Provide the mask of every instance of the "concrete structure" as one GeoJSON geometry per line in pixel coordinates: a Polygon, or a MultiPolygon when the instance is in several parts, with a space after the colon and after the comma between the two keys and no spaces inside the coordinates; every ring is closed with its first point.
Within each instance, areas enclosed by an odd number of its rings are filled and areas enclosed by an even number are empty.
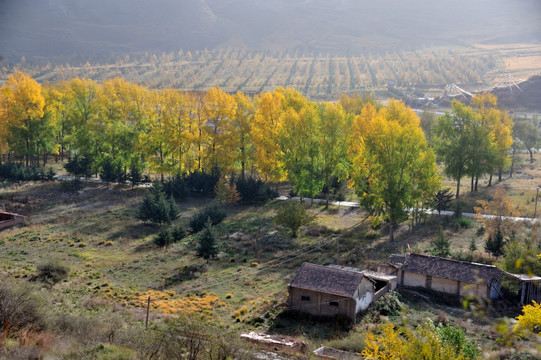
{"type": "Polygon", "coordinates": [[[258,345],[262,348],[269,351],[277,351],[292,354],[306,354],[308,351],[308,347],[306,343],[302,341],[288,336],[276,335],[270,335],[252,332],[246,334],[241,334],[240,337],[245,340],[254,343],[258,345]]]}
{"type": "Polygon", "coordinates": [[[366,310],[374,300],[392,288],[393,277],[396,284],[396,278],[385,274],[372,273],[371,275],[357,269],[337,266],[323,266],[304,263],[298,271],[296,275],[289,285],[289,304],[291,309],[317,316],[330,316],[343,315],[355,322],[356,314],[361,311],[366,310]]]}
{"type": "Polygon", "coordinates": [[[24,216],[17,214],[4,212],[0,212],[0,230],[19,224],[24,222],[24,216]]]}
{"type": "Polygon", "coordinates": [[[362,354],[346,351],[344,351],[328,347],[322,346],[312,352],[318,358],[328,360],[361,360],[365,359],[360,355],[362,354]]]}
{"type": "Polygon", "coordinates": [[[397,276],[399,285],[418,288],[422,288],[442,293],[450,294],[460,297],[474,297],[485,300],[498,298],[501,294],[500,288],[503,272],[495,266],[454,260],[419,254],[408,254],[404,256],[396,255],[391,256],[386,264],[378,266],[378,271],[397,276]]]}

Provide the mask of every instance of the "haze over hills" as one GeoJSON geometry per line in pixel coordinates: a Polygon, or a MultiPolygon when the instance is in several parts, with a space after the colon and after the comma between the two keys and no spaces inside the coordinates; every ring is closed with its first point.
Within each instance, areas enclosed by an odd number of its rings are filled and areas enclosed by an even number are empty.
{"type": "Polygon", "coordinates": [[[155,53],[223,47],[241,48],[250,50],[311,54],[350,55],[422,48],[428,46],[466,46],[475,43],[541,43],[541,3],[536,0],[457,0],[450,2],[427,0],[410,1],[394,0],[342,0],[338,1],[318,0],[166,0],[1,0],[0,5],[0,55],[10,61],[17,61],[23,56],[28,60],[60,62],[88,59],[98,59],[112,55],[155,53]]]}

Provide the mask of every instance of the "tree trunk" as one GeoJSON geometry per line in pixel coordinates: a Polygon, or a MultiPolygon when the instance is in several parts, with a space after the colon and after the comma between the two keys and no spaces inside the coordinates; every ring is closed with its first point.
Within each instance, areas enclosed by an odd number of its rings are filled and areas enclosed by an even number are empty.
{"type": "Polygon", "coordinates": [[[492,185],[492,179],[493,175],[491,174],[489,178],[489,181],[488,186],[491,187],[492,185]]]}
{"type": "Polygon", "coordinates": [[[460,177],[457,182],[456,199],[456,208],[455,213],[457,216],[460,212],[460,202],[459,198],[460,186],[460,177]]]}
{"type": "Polygon", "coordinates": [[[503,170],[501,167],[498,171],[498,183],[502,182],[502,176],[503,170]]]}
{"type": "Polygon", "coordinates": [[[474,176],[472,176],[471,179],[471,187],[470,192],[473,192],[474,190],[474,176]]]}
{"type": "Polygon", "coordinates": [[[329,203],[329,195],[330,191],[327,190],[325,197],[326,197],[326,202],[325,209],[328,209],[329,203]]]}
{"type": "Polygon", "coordinates": [[[390,220],[389,232],[390,242],[393,243],[394,241],[394,218],[391,211],[390,220]]]}
{"type": "Polygon", "coordinates": [[[533,153],[532,149],[528,149],[530,156],[530,163],[533,163],[533,153]]]}
{"type": "Polygon", "coordinates": [[[476,192],[478,191],[478,177],[476,177],[475,183],[474,187],[476,192]]]}
{"type": "Polygon", "coordinates": [[[516,150],[513,150],[512,153],[512,155],[510,167],[509,177],[512,178],[514,167],[515,156],[516,150]]]}

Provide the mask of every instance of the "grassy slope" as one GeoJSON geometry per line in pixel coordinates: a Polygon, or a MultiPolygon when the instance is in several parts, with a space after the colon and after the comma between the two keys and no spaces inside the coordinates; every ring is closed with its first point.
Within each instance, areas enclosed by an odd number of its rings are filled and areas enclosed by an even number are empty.
{"type": "MultiPolygon", "coordinates": [[[[336,256],[336,242],[330,237],[340,235],[339,247],[341,264],[373,269],[391,253],[407,251],[409,247],[425,251],[437,233],[438,226],[442,225],[451,240],[452,252],[467,251],[470,239],[477,236],[480,249],[483,240],[476,235],[477,223],[468,229],[457,229],[451,221],[434,218],[428,220],[426,225],[410,231],[405,223],[398,231],[398,241],[392,245],[388,242],[385,228],[375,231],[370,228],[366,213],[362,210],[333,207],[328,210],[318,207],[311,208],[317,219],[299,238],[292,239],[286,234],[275,229],[272,222],[276,209],[284,203],[274,202],[261,206],[235,206],[227,208],[228,218],[216,228],[221,255],[208,264],[195,256],[196,238],[191,236],[165,249],[159,249],[151,242],[157,227],[138,222],[135,218],[136,208],[145,190],[119,186],[88,184],[81,194],[71,198],[61,192],[59,182],[17,185],[1,190],[0,202],[5,208],[28,216],[26,226],[4,230],[0,235],[0,277],[28,280],[35,274],[37,265],[51,259],[68,265],[71,271],[68,279],[46,290],[48,300],[53,310],[90,316],[96,311],[119,308],[128,321],[142,321],[144,317],[143,305],[150,289],[156,301],[150,319],[163,318],[165,312],[209,306],[202,314],[231,328],[246,330],[256,327],[261,331],[285,332],[304,338],[315,346],[330,339],[351,338],[374,326],[373,321],[365,320],[349,334],[331,324],[319,326],[297,320],[294,325],[279,315],[287,298],[287,285],[299,265],[304,261],[325,264],[333,263],[336,256]],[[212,300],[208,294],[215,294],[219,300],[212,300]],[[160,297],[167,300],[159,303],[160,297]]],[[[538,167],[523,162],[519,173],[490,189],[481,186],[478,194],[464,196],[471,203],[478,198],[488,198],[496,187],[504,187],[525,216],[534,209],[530,199],[541,176],[538,167]]],[[[420,306],[410,299],[405,318],[412,318],[412,325],[427,316],[436,317],[441,310],[458,323],[471,315],[431,304],[420,306]]],[[[212,201],[204,198],[192,198],[179,204],[182,217],[176,223],[187,226],[190,215],[212,201]]],[[[468,331],[487,346],[493,346],[485,333],[490,332],[492,320],[483,320],[468,331]]]]}

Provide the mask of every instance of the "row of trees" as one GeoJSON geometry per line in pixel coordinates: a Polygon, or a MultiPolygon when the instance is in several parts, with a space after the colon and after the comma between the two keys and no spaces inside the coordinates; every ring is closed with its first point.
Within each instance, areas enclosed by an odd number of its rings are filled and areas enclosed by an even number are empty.
{"type": "MultiPolygon", "coordinates": [[[[375,223],[387,218],[393,224],[406,216],[406,209],[422,205],[440,188],[440,180],[436,173],[435,156],[421,129],[419,117],[401,102],[392,100],[384,107],[369,96],[341,96],[338,103],[318,103],[307,100],[298,90],[280,88],[251,98],[242,93],[229,94],[216,87],[206,92],[184,92],[173,89],[154,90],[116,78],[99,83],[86,79],[78,79],[41,86],[26,74],[18,72],[9,77],[0,94],[0,151],[9,159],[15,155],[24,157],[25,165],[47,161],[48,154],[69,155],[71,165],[84,163],[85,175],[101,173],[106,179],[122,178],[118,173],[138,174],[145,171],[162,177],[199,172],[208,173],[217,169],[223,176],[256,176],[271,182],[290,180],[297,195],[312,198],[323,190],[328,194],[333,182],[350,179],[364,205],[374,216],[375,223]]],[[[513,123],[506,113],[498,109],[495,97],[486,94],[472,98],[472,108],[455,101],[451,111],[439,119],[431,137],[438,153],[445,164],[445,172],[459,183],[464,176],[472,177],[472,188],[483,174],[501,173],[509,163],[509,149],[513,141],[511,135],[513,123]]]]}

